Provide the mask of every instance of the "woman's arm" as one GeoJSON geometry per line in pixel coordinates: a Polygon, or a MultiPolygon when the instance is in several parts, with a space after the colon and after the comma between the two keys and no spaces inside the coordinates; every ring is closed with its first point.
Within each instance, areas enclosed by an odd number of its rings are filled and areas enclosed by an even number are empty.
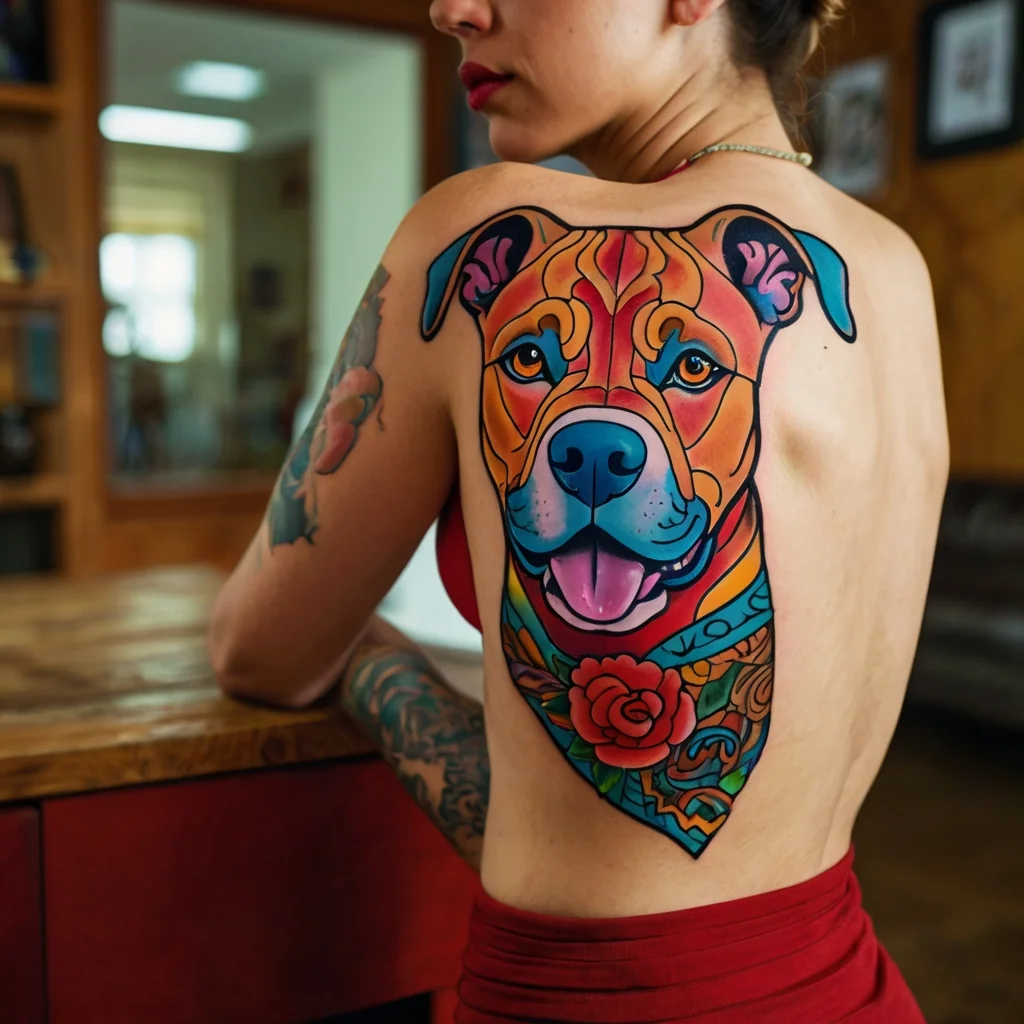
{"type": "Polygon", "coordinates": [[[218,682],[230,694],[288,706],[302,706],[324,694],[336,681],[361,630],[440,511],[455,479],[456,446],[449,408],[450,376],[460,367],[449,339],[428,345],[421,340],[419,322],[430,244],[444,229],[436,223],[450,204],[436,193],[419,203],[397,232],[372,278],[345,336],[312,419],[286,459],[258,534],[215,602],[209,636],[209,650],[218,682]]]}
{"type": "Polygon", "coordinates": [[[359,722],[393,768],[406,789],[458,852],[475,870],[479,869],[489,790],[489,766],[482,706],[451,689],[423,653],[398,632],[375,616],[357,644],[343,677],[341,693],[343,707],[359,722]]]}

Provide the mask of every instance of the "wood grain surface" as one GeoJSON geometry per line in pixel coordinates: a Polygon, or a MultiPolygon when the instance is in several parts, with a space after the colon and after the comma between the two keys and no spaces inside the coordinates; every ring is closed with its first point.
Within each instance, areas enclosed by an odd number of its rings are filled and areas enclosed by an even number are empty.
{"type": "Polygon", "coordinates": [[[939,323],[953,474],[966,477],[1011,480],[1024,479],[1024,342],[1024,288],[1020,287],[1021,241],[1024,237],[1024,143],[967,156],[924,161],[915,154],[915,120],[918,59],[917,32],[925,0],[851,0],[847,15],[826,34],[822,65],[828,70],[864,58],[889,55],[893,74],[890,108],[891,173],[889,183],[870,204],[905,229],[921,249],[931,273],[939,323]]]}
{"type": "Polygon", "coordinates": [[[0,802],[362,754],[374,750],[360,730],[331,703],[299,711],[262,707],[222,696],[216,685],[204,646],[210,607],[223,576],[208,567],[153,570],[89,580],[27,579],[0,585],[0,802]]]}

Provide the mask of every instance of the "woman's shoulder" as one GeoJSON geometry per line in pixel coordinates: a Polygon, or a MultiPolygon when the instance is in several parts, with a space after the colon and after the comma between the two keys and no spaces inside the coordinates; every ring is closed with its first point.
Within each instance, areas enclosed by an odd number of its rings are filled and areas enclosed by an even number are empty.
{"type": "Polygon", "coordinates": [[[901,291],[909,283],[920,293],[920,297],[930,299],[930,279],[926,262],[916,242],[904,228],[876,209],[819,179],[827,218],[834,223],[836,231],[847,237],[847,246],[854,261],[877,270],[881,279],[891,279],[894,272],[901,281],[901,291]]]}
{"type": "Polygon", "coordinates": [[[409,212],[399,230],[399,235],[419,239],[428,244],[459,233],[504,209],[529,206],[579,207],[580,203],[595,202],[602,183],[588,177],[528,164],[501,162],[458,173],[440,182],[423,195],[409,212]]]}

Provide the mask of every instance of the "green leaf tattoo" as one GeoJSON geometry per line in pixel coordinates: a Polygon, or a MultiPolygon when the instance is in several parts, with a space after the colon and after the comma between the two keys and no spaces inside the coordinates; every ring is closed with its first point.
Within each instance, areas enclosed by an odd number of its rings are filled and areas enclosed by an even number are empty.
{"type": "Polygon", "coordinates": [[[347,673],[348,682],[342,685],[342,705],[358,721],[394,769],[404,787],[464,859],[478,869],[488,803],[490,775],[482,706],[450,689],[429,662],[419,653],[378,647],[357,651],[347,673]]]}
{"type": "Polygon", "coordinates": [[[596,760],[592,769],[593,778],[598,790],[602,794],[608,794],[623,777],[623,769],[606,765],[596,760]]]}
{"type": "Polygon", "coordinates": [[[379,294],[390,277],[386,268],[381,264],[375,272],[341,344],[323,393],[307,426],[295,444],[282,469],[267,512],[269,545],[292,544],[302,538],[311,544],[319,526],[318,477],[332,474],[340,467],[358,439],[359,429],[380,402],[383,384],[374,366],[383,300],[379,294]]]}
{"type": "Polygon", "coordinates": [[[570,757],[589,762],[596,762],[597,758],[595,749],[593,745],[588,743],[577,735],[574,735],[567,752],[570,757]]]}

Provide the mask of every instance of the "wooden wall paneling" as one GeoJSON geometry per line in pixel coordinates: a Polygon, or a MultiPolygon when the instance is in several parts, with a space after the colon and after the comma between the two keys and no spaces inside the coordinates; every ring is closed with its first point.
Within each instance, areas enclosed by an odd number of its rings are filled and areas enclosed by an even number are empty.
{"type": "MultiPolygon", "coordinates": [[[[165,509],[148,514],[113,516],[106,521],[103,535],[102,564],[105,570],[112,572],[166,565],[203,563],[228,571],[235,567],[260,524],[266,503],[265,497],[261,497],[252,508],[219,508],[215,499],[209,500],[200,495],[193,506],[176,509],[169,498],[165,509]]],[[[154,507],[165,502],[157,497],[153,501],[154,507]]]]}
{"type": "Polygon", "coordinates": [[[953,473],[960,476],[1021,480],[1024,476],[1024,290],[1020,285],[1024,239],[1024,144],[967,156],[925,162],[916,156],[917,34],[922,0],[854,0],[846,17],[826,36],[825,53],[827,67],[884,54],[891,56],[893,79],[891,106],[892,169],[890,186],[871,204],[906,230],[919,246],[931,271],[940,330],[953,473]]]}
{"type": "Polygon", "coordinates": [[[454,168],[455,140],[455,110],[457,78],[456,74],[460,57],[459,48],[455,40],[444,37],[431,29],[422,38],[423,66],[423,188],[428,190],[452,174],[454,168]]]}
{"type": "Polygon", "coordinates": [[[50,800],[43,805],[50,1024],[207,1024],[212,1021],[242,1021],[253,1024],[314,1020],[436,989],[450,989],[456,982],[475,880],[381,760],[375,758],[50,800]]]}
{"type": "Polygon", "coordinates": [[[41,283],[62,281],[67,273],[69,257],[66,236],[67,203],[63,188],[67,156],[56,118],[5,110],[0,113],[0,163],[9,163],[15,167],[23,199],[27,233],[30,243],[40,248],[48,264],[41,277],[41,283]]]}
{"type": "Polygon", "coordinates": [[[64,177],[67,213],[65,226],[69,287],[64,326],[63,396],[69,477],[69,495],[62,534],[65,568],[74,575],[101,569],[101,539],[105,512],[107,396],[105,357],[101,341],[103,313],[99,281],[99,244],[101,236],[101,141],[97,124],[101,95],[101,34],[102,0],[51,0],[58,85],[67,99],[64,132],[66,162],[64,177]]]}
{"type": "Polygon", "coordinates": [[[33,806],[0,809],[0,1020],[14,1024],[42,1024],[46,1020],[40,866],[39,812],[33,806]]]}

